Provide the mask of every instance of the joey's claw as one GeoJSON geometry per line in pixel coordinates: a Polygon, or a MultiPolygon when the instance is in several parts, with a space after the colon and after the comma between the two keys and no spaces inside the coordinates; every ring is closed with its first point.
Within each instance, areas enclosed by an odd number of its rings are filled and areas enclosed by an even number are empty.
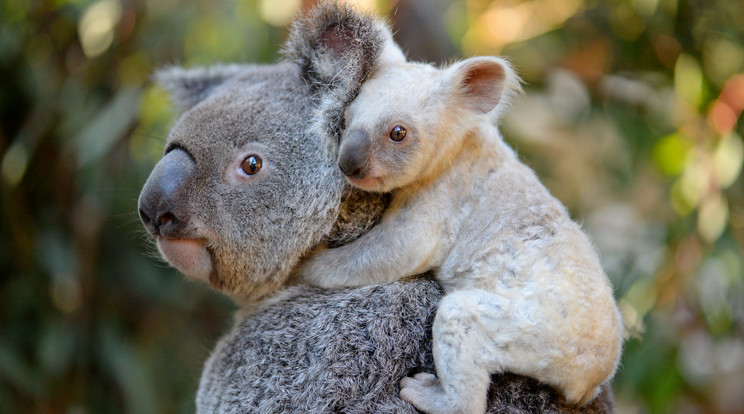
{"type": "Polygon", "coordinates": [[[408,377],[401,379],[400,384],[401,388],[406,387],[410,387],[417,386],[414,384],[419,383],[430,386],[435,385],[439,385],[439,382],[436,376],[430,373],[423,372],[414,375],[413,377],[408,377]]]}
{"type": "Polygon", "coordinates": [[[431,413],[448,412],[450,404],[436,376],[429,373],[420,373],[410,377],[406,377],[400,380],[400,398],[413,405],[419,410],[426,413],[431,413]]]}
{"type": "Polygon", "coordinates": [[[574,404],[581,406],[586,404],[596,397],[598,395],[599,387],[595,387],[586,391],[586,388],[579,390],[574,390],[573,392],[567,391],[565,394],[565,398],[569,403],[574,404]]]}

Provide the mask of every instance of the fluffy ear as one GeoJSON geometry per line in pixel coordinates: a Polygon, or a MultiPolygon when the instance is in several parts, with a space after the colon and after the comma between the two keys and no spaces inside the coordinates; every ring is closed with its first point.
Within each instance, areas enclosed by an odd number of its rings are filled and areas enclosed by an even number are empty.
{"type": "Polygon", "coordinates": [[[289,38],[281,52],[286,58],[301,65],[303,75],[314,87],[331,88],[342,86],[353,86],[361,83],[382,59],[388,61],[405,60],[401,51],[393,41],[389,28],[373,15],[354,9],[351,5],[332,1],[325,1],[295,21],[291,28],[289,38]]]}
{"type": "Polygon", "coordinates": [[[494,57],[474,57],[459,62],[447,69],[446,81],[450,87],[454,88],[457,96],[464,106],[477,113],[485,114],[493,111],[494,115],[498,116],[508,104],[513,95],[521,91],[520,81],[512,67],[505,59],[494,57]]]}
{"type": "Polygon", "coordinates": [[[174,104],[184,111],[192,107],[207,97],[216,88],[227,80],[240,72],[242,68],[240,65],[219,65],[217,66],[186,69],[179,67],[172,67],[160,69],[155,72],[153,76],[154,82],[158,84],[168,91],[174,104]]]}

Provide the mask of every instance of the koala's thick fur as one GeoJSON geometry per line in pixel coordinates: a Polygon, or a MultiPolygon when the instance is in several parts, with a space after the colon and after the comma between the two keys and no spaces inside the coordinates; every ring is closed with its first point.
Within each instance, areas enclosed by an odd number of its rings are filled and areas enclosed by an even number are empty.
{"type": "MultiPolygon", "coordinates": [[[[163,158],[157,163],[140,196],[140,210],[147,229],[156,236],[166,259],[189,275],[250,306],[238,314],[233,330],[221,340],[206,363],[197,395],[197,413],[293,412],[416,412],[396,394],[398,380],[411,372],[432,370],[430,327],[442,289],[430,279],[421,278],[364,288],[326,291],[304,285],[286,287],[292,267],[317,244],[342,245],[368,230],[386,206],[386,197],[351,189],[338,171],[332,151],[336,145],[338,123],[345,105],[352,101],[367,73],[329,88],[316,76],[299,59],[310,57],[298,44],[313,52],[323,49],[323,29],[303,34],[294,31],[287,62],[268,65],[232,65],[184,70],[177,67],[160,72],[157,78],[184,111],[167,140],[163,158]],[[255,175],[240,176],[241,159],[250,154],[260,155],[265,163],[255,175]]],[[[493,376],[490,412],[606,413],[615,409],[610,386],[588,407],[571,406],[549,387],[522,376],[493,376]]],[[[373,59],[379,59],[387,37],[376,20],[345,7],[326,3],[302,21],[322,28],[341,27],[343,36],[376,47],[365,52],[373,59]]]]}
{"type": "Polygon", "coordinates": [[[505,100],[517,87],[517,78],[509,64],[497,57],[474,57],[440,70],[428,64],[399,61],[380,65],[347,109],[338,163],[352,184],[367,191],[395,191],[381,222],[360,238],[342,247],[317,252],[301,266],[302,278],[324,288],[349,287],[380,283],[433,270],[447,293],[441,302],[433,325],[436,377],[424,373],[401,381],[401,397],[428,413],[484,413],[490,374],[508,371],[528,375],[558,387],[570,402],[585,403],[594,397],[600,385],[612,378],[619,361],[623,337],[623,327],[612,289],[590,241],[561,205],[503,141],[490,112],[501,112],[505,100]]]}
{"type": "Polygon", "coordinates": [[[254,303],[285,285],[290,271],[305,250],[316,244],[333,226],[344,189],[325,154],[320,140],[307,138],[304,125],[312,116],[313,92],[302,83],[300,69],[292,63],[281,63],[268,72],[263,66],[233,66],[187,71],[180,69],[160,72],[157,79],[179,99],[178,103],[185,111],[170,132],[162,158],[147,181],[140,197],[140,212],[150,231],[157,236],[158,246],[168,261],[185,274],[208,283],[244,304],[254,303]],[[248,154],[257,154],[263,161],[263,168],[251,177],[241,172],[240,163],[248,154]],[[264,99],[245,99],[251,95],[264,99]]]}
{"type": "MultiPolygon", "coordinates": [[[[197,412],[202,413],[417,413],[414,407],[399,398],[397,386],[400,379],[414,372],[433,371],[431,327],[438,302],[443,293],[440,286],[431,279],[415,279],[353,289],[327,290],[298,286],[286,290],[275,299],[265,303],[250,316],[238,320],[230,333],[218,343],[203,372],[197,399],[197,412]]],[[[488,413],[512,414],[561,413],[589,414],[614,412],[613,394],[608,384],[604,384],[601,395],[583,407],[568,404],[558,392],[536,380],[511,374],[492,376],[488,399],[488,413]]]]}

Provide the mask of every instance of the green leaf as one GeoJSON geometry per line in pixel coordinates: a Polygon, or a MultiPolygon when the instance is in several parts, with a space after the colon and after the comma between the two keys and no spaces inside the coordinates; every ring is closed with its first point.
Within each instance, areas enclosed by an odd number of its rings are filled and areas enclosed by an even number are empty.
{"type": "Polygon", "coordinates": [[[692,147],[692,143],[689,139],[678,132],[676,132],[661,138],[654,146],[652,150],[652,159],[661,172],[668,176],[676,176],[682,173],[685,167],[688,153],[692,147]]]}

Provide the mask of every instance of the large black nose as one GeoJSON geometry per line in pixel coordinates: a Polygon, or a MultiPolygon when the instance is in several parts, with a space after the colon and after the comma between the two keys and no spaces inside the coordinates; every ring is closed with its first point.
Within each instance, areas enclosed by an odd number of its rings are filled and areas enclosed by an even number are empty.
{"type": "Polygon", "coordinates": [[[180,233],[188,223],[188,197],[193,185],[192,179],[196,166],[191,156],[185,151],[181,149],[174,149],[166,154],[155,166],[143,188],[138,201],[139,215],[148,232],[154,235],[162,235],[168,237],[178,237],[180,233]]]}
{"type": "Polygon", "coordinates": [[[363,176],[369,165],[369,161],[371,142],[368,134],[359,128],[354,130],[349,130],[345,133],[339,150],[338,165],[343,174],[349,177],[359,178],[363,176]]]}

